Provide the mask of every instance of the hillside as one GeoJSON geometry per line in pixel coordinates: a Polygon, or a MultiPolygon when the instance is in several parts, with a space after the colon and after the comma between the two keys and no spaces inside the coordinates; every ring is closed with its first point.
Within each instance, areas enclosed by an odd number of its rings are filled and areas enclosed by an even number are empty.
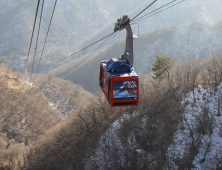
{"type": "Polygon", "coordinates": [[[22,80],[21,72],[13,73],[11,67],[1,63],[0,66],[0,135],[0,169],[5,169],[7,167],[11,169],[21,169],[21,167],[27,164],[27,156],[30,152],[30,148],[34,145],[38,139],[43,137],[46,132],[64,122],[80,108],[84,108],[94,96],[90,93],[85,91],[80,85],[76,85],[69,81],[62,80],[57,78],[50,79],[46,76],[42,75],[38,75],[37,81],[33,84],[29,86],[28,82],[22,80]]]}
{"type": "Polygon", "coordinates": [[[6,68],[1,63],[0,70],[0,108],[0,169],[14,168],[21,169],[27,162],[27,156],[30,150],[30,147],[34,144],[41,134],[44,134],[45,131],[50,129],[61,121],[50,108],[47,102],[44,101],[40,93],[39,93],[34,89],[27,91],[28,85],[19,78],[19,74],[12,75],[14,74],[10,70],[6,68]]]}
{"type": "Polygon", "coordinates": [[[158,115],[154,115],[162,124],[152,122],[149,113],[145,114],[138,112],[134,112],[133,114],[125,113],[111,125],[104,135],[96,142],[96,147],[92,152],[93,154],[86,161],[84,169],[108,169],[122,169],[123,167],[131,169],[173,169],[177,170],[184,169],[222,169],[222,158],[220,154],[222,151],[222,124],[221,126],[222,118],[222,107],[217,105],[222,103],[221,97],[222,93],[222,83],[218,86],[199,86],[195,88],[195,96],[198,102],[194,102],[193,93],[192,91],[185,94],[185,97],[183,97],[181,103],[184,107],[184,113],[178,120],[179,123],[173,121],[171,125],[167,124],[167,123],[176,110],[168,108],[165,113],[159,113],[163,116],[169,117],[167,121],[162,120],[158,115]],[[167,116],[165,115],[168,109],[172,112],[167,116]],[[177,127],[173,126],[177,123],[177,127]],[[164,127],[168,129],[163,130],[164,127]],[[159,140],[156,136],[160,137],[159,140]]]}
{"type": "MultiPolygon", "coordinates": [[[[142,74],[149,72],[151,72],[152,63],[153,63],[155,59],[154,55],[167,55],[171,57],[178,63],[187,59],[196,58],[205,58],[212,53],[216,52],[221,50],[222,31],[222,23],[221,21],[214,25],[210,25],[198,23],[194,23],[190,25],[186,26],[175,26],[167,28],[161,29],[156,30],[152,32],[141,34],[139,39],[134,40],[134,67],[137,73],[142,74]]],[[[58,67],[50,72],[56,76],[61,77],[65,79],[70,80],[77,84],[79,84],[89,91],[93,93],[100,90],[98,84],[99,68],[101,60],[108,60],[114,57],[120,57],[124,53],[125,45],[125,40],[119,40],[112,45],[105,48],[95,53],[88,59],[81,64],[74,70],[72,68],[82,60],[90,54],[88,54],[79,59],[74,60],[68,64],[58,67]]]]}

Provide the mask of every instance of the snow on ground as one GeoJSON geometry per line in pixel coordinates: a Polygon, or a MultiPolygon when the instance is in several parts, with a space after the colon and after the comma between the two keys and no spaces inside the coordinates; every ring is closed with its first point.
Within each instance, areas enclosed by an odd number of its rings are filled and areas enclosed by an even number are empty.
{"type": "Polygon", "coordinates": [[[68,117],[75,112],[76,108],[76,106],[69,105],[68,101],[59,91],[54,88],[50,87],[48,83],[42,83],[40,89],[42,93],[43,98],[48,102],[49,106],[54,112],[58,118],[62,119],[66,119],[64,118],[68,117]]]}
{"type": "Polygon", "coordinates": [[[192,145],[192,141],[194,141],[194,145],[198,148],[197,154],[195,155],[192,163],[198,169],[215,169],[222,166],[219,162],[222,157],[222,109],[219,104],[219,108],[221,111],[220,115],[218,117],[218,103],[222,102],[220,98],[222,93],[222,83],[217,87],[212,87],[208,86],[203,88],[200,84],[195,90],[196,104],[194,101],[193,92],[189,92],[185,98],[183,99],[182,104],[186,104],[184,118],[177,131],[174,135],[174,142],[168,149],[168,158],[172,163],[174,168],[177,169],[176,160],[186,159],[185,155],[188,151],[189,147],[192,145]],[[206,131],[201,130],[201,126],[206,131]],[[198,130],[202,132],[198,133],[198,130]],[[193,138],[191,137],[193,132],[193,138]],[[212,131],[210,132],[211,127],[212,131]]]}
{"type": "MultiPolygon", "coordinates": [[[[111,124],[109,128],[103,136],[101,136],[96,146],[96,150],[95,148],[94,153],[90,158],[85,165],[85,169],[89,170],[90,169],[95,169],[95,167],[97,167],[96,169],[105,169],[108,167],[112,166],[113,162],[117,160],[115,160],[115,155],[119,155],[117,157],[119,158],[118,163],[122,162],[123,165],[125,159],[123,149],[124,151],[124,147],[118,136],[118,131],[120,128],[120,124],[123,122],[139,115],[136,111],[132,115],[128,114],[124,114],[119,118],[111,124]]],[[[130,135],[130,137],[128,137],[128,141],[133,148],[137,147],[136,146],[135,140],[133,135],[130,135]]]]}
{"type": "MultiPolygon", "coordinates": [[[[185,111],[183,117],[183,121],[178,125],[178,129],[174,134],[174,138],[172,143],[168,149],[166,156],[170,164],[173,169],[180,169],[179,164],[190,159],[195,168],[200,170],[221,168],[222,154],[222,107],[219,106],[221,112],[219,116],[218,115],[218,99],[221,104],[222,98],[220,99],[222,92],[222,83],[218,87],[204,86],[205,87],[199,85],[194,91],[196,102],[194,100],[193,91],[187,93],[183,99],[181,104],[185,106],[185,111]],[[192,146],[198,148],[193,153],[193,157],[188,154],[192,152],[192,146]]],[[[122,115],[119,119],[112,123],[107,131],[99,140],[92,155],[85,165],[85,169],[105,169],[112,166],[117,161],[118,164],[125,164],[124,148],[129,146],[123,146],[123,144],[118,136],[118,131],[120,128],[121,123],[134,117],[139,115],[139,113],[134,113],[133,115],[127,114],[122,115]],[[117,157],[119,160],[115,160],[117,157]]],[[[135,148],[138,153],[150,154],[144,151],[137,145],[133,131],[132,131],[128,138],[128,145],[134,150],[135,148]]],[[[141,127],[143,128],[146,123],[145,120],[145,116],[141,120],[141,127]]]]}

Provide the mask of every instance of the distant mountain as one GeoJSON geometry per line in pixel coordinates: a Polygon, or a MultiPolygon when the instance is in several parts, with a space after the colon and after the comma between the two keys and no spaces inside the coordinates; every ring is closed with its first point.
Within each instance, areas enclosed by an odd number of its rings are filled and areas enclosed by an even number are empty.
{"type": "MultiPolygon", "coordinates": [[[[86,0],[68,0],[64,1],[58,1],[49,34],[44,55],[43,66],[64,57],[80,48],[81,44],[96,31],[124,13],[131,10],[145,0],[140,0],[136,2],[129,3],[125,1],[121,3],[125,8],[123,9],[118,5],[117,0],[113,1],[109,0],[109,1],[98,0],[94,1],[86,0]]],[[[12,64],[15,68],[20,68],[22,64],[21,57],[27,56],[32,30],[36,9],[37,1],[27,0],[2,0],[0,4],[0,57],[3,59],[8,61],[8,64],[12,64]]],[[[39,42],[37,50],[37,58],[39,58],[47,31],[52,11],[54,5],[54,1],[45,1],[43,12],[43,16],[40,31],[39,42]]],[[[31,52],[30,58],[33,58],[34,51],[40,14],[39,11],[31,52]]],[[[48,72],[50,68],[42,68],[41,72],[48,72]]],[[[33,59],[29,59],[31,64],[33,59]]],[[[68,62],[69,60],[64,61],[68,62]]]]}
{"type": "MultiPolygon", "coordinates": [[[[46,67],[49,63],[54,62],[71,54],[77,50],[99,39],[113,31],[113,24],[115,23],[116,19],[125,14],[132,18],[153,1],[151,0],[140,0],[134,1],[122,0],[120,5],[118,0],[68,0],[64,1],[58,1],[52,23],[43,58],[42,66],[40,70],[41,73],[46,73],[57,66],[46,67]]],[[[21,59],[27,55],[29,45],[30,41],[36,8],[37,1],[27,0],[1,0],[0,5],[0,57],[12,65],[16,69],[22,69],[22,63],[21,59]]],[[[143,33],[166,27],[170,27],[176,24],[180,26],[190,24],[193,22],[199,22],[209,24],[215,24],[222,16],[222,2],[219,0],[207,1],[209,0],[187,0],[179,4],[150,18],[140,22],[140,33],[143,33]]],[[[37,50],[37,58],[35,66],[37,66],[46,33],[48,28],[49,22],[54,4],[54,1],[45,1],[42,22],[40,32],[39,42],[37,50]]],[[[141,16],[170,2],[170,0],[157,1],[157,2],[145,12],[141,16]]],[[[92,47],[80,54],[64,61],[58,64],[61,65],[69,62],[72,60],[82,56],[96,48],[92,47]]],[[[35,33],[29,61],[31,66],[35,45],[37,28],[39,20],[39,14],[38,16],[35,33]]],[[[122,32],[113,39],[109,44],[113,44],[118,39],[123,39],[126,33],[122,32]]],[[[174,4],[178,2],[180,1],[175,1],[174,4]]]]}
{"type": "MultiPolygon", "coordinates": [[[[152,64],[155,60],[154,55],[167,55],[173,58],[177,62],[190,58],[204,58],[209,55],[213,52],[217,52],[221,50],[222,32],[222,20],[216,24],[212,25],[200,23],[195,22],[188,26],[177,26],[177,25],[168,28],[158,29],[152,32],[141,34],[139,39],[134,40],[134,67],[136,72],[140,74],[146,73],[151,71],[152,64]]],[[[56,76],[62,77],[82,86],[87,90],[94,93],[100,89],[98,83],[99,72],[99,68],[101,60],[108,60],[114,57],[120,57],[123,53],[125,49],[125,40],[118,40],[117,42],[97,52],[91,56],[87,54],[81,58],[59,67],[50,72],[56,76]],[[73,68],[82,60],[86,60],[84,62],[74,69],[73,68]],[[88,60],[86,59],[89,56],[88,60]]]]}
{"type": "MultiPolygon", "coordinates": [[[[139,20],[139,34],[144,33],[164,28],[169,27],[176,25],[180,26],[189,25],[194,22],[198,22],[213,25],[221,19],[222,15],[222,11],[220,10],[222,7],[222,1],[218,0],[209,1],[205,0],[186,0],[182,2],[177,0],[173,3],[169,4],[167,8],[179,2],[180,3],[172,7],[157,14],[156,13],[160,11],[153,12],[154,16],[148,17],[151,15],[147,15],[148,18],[144,20],[139,20]]],[[[106,35],[111,32],[112,32],[113,28],[113,24],[117,21],[115,17],[114,20],[104,27],[103,27],[85,41],[84,47],[85,46],[106,35]]],[[[136,18],[139,18],[144,15],[149,13],[170,2],[173,2],[170,0],[162,0],[155,2],[149,9],[136,18]]],[[[150,3],[143,1],[139,7],[132,11],[125,13],[132,19],[136,15],[150,3]]],[[[113,41],[110,42],[110,44],[114,43],[117,39],[125,39],[125,33],[121,33],[115,37],[113,41]]],[[[133,30],[136,34],[138,32],[134,28],[133,24],[133,30]]],[[[86,52],[91,52],[93,48],[86,52]]],[[[160,9],[167,9],[165,8],[160,9]]]]}

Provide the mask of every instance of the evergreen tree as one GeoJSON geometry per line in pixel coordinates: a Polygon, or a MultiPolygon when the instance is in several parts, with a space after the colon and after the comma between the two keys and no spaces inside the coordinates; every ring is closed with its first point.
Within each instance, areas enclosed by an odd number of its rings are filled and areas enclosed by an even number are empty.
{"type": "Polygon", "coordinates": [[[154,74],[153,78],[156,79],[161,79],[167,76],[168,78],[168,82],[169,80],[169,71],[174,65],[174,61],[171,57],[167,56],[163,56],[155,55],[155,56],[157,60],[152,65],[152,69],[154,73],[154,74]]]}

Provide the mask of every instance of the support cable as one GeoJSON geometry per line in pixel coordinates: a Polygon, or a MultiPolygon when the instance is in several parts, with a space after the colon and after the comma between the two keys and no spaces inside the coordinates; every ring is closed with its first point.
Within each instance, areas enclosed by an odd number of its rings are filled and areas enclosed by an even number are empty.
{"type": "Polygon", "coordinates": [[[42,2],[42,7],[40,17],[39,26],[38,30],[36,43],[34,56],[32,65],[32,69],[30,75],[30,83],[32,79],[32,76],[34,65],[36,53],[38,42],[39,35],[41,23],[43,10],[44,4],[44,0],[42,2]]]}
{"type": "Polygon", "coordinates": [[[114,34],[116,32],[114,32],[110,34],[97,41],[82,49],[66,57],[62,59],[47,66],[47,67],[58,63],[68,58],[69,58],[74,55],[88,48],[93,45],[106,38],[114,34]]]}
{"type": "MultiPolygon", "coordinates": [[[[162,10],[153,14],[154,15],[147,16],[147,17],[136,20],[135,22],[139,22],[151,17],[152,16],[153,16],[168,9],[181,3],[185,1],[186,0],[183,0],[177,3],[162,10]]],[[[156,11],[156,10],[155,9],[155,11],[156,11]]],[[[150,13],[149,12],[149,14],[150,14],[150,13]]]]}
{"type": "Polygon", "coordinates": [[[116,34],[120,32],[114,32],[117,33],[113,35],[108,38],[101,44],[96,48],[95,48],[93,52],[90,53],[87,57],[82,60],[75,66],[65,74],[62,78],[63,78],[73,70],[75,69],[82,63],[90,57],[94,55],[94,53],[98,50],[105,44],[109,41],[115,36],[118,35],[116,34]]]}
{"type": "Polygon", "coordinates": [[[42,57],[43,57],[43,53],[45,48],[45,46],[49,32],[51,25],[52,20],[54,13],[57,2],[57,0],[56,0],[54,6],[50,21],[46,36],[43,47],[41,54],[41,55],[37,69],[35,76],[36,77],[34,78],[35,80],[38,72],[42,57]]]}
{"type": "Polygon", "coordinates": [[[151,12],[140,17],[135,20],[135,22],[136,22],[142,18],[150,14],[151,14],[160,9],[176,1],[177,0],[174,0],[158,8],[151,12]]]}
{"type": "Polygon", "coordinates": [[[132,21],[137,17],[143,12],[155,3],[157,0],[154,1],[143,10],[138,14],[130,21],[132,21]]]}
{"type": "Polygon", "coordinates": [[[38,12],[40,0],[38,0],[36,12],[35,17],[33,28],[31,39],[29,48],[28,52],[27,61],[26,59],[25,69],[27,67],[29,55],[30,53],[31,46],[34,33],[35,26],[38,12]]]}

